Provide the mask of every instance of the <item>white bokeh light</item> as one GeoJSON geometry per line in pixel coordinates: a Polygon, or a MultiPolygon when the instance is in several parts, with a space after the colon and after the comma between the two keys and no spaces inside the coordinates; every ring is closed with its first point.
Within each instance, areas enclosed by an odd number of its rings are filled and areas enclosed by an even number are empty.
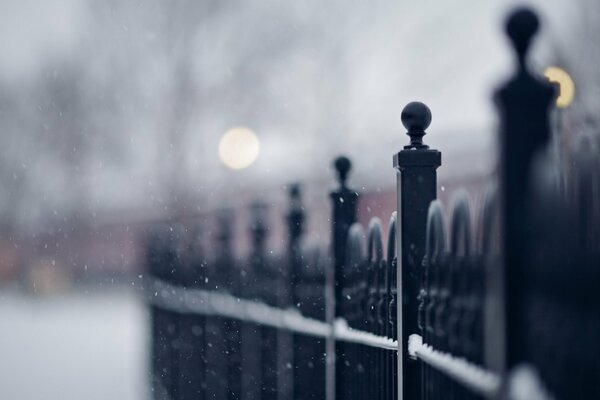
{"type": "Polygon", "coordinates": [[[232,169],[238,170],[246,168],[252,164],[257,159],[260,149],[260,144],[257,135],[250,129],[243,127],[237,127],[229,130],[222,136],[219,142],[218,151],[221,161],[228,167],[232,169]]]}

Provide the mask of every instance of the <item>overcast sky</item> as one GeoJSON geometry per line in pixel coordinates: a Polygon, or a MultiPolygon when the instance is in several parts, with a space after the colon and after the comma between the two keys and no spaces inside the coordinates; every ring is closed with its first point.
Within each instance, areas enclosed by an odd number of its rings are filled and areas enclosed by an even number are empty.
{"type": "MultiPolygon", "coordinates": [[[[41,123],[27,127],[14,123],[12,139],[4,140],[12,164],[26,163],[29,185],[46,188],[27,192],[40,202],[38,216],[53,209],[85,206],[89,210],[161,207],[177,184],[189,191],[188,195],[217,201],[241,188],[273,188],[290,181],[321,179],[334,156],[344,152],[354,158],[359,184],[371,188],[394,185],[391,155],[407,141],[400,123],[400,111],[408,101],[419,100],[430,105],[434,117],[426,142],[451,156],[476,153],[468,168],[483,171],[491,165],[495,124],[490,92],[510,71],[512,56],[502,33],[502,20],[514,2],[496,0],[424,1],[327,1],[286,2],[253,0],[241,2],[160,2],[57,0],[51,2],[30,0],[8,1],[0,1],[0,87],[19,99],[18,106],[27,121],[39,119],[41,123]],[[46,148],[36,142],[34,130],[45,126],[59,140],[65,140],[47,119],[48,110],[33,104],[38,83],[57,80],[71,90],[71,80],[76,78],[81,102],[78,109],[66,100],[72,119],[80,117],[86,133],[70,154],[76,171],[53,160],[54,152],[43,160],[46,148]],[[261,142],[261,151],[255,164],[243,171],[231,171],[221,164],[216,153],[219,138],[227,129],[242,125],[255,130],[261,142]],[[65,201],[73,190],[85,192],[80,203],[65,201]]],[[[571,0],[535,1],[546,23],[540,38],[536,60],[540,68],[570,47],[571,30],[581,12],[571,0]]],[[[63,117],[59,106],[54,111],[63,117]]]]}

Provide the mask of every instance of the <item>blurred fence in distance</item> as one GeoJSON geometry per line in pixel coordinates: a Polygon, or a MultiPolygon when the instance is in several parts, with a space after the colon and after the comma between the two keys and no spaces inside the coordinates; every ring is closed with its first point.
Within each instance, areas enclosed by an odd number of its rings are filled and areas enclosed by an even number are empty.
{"type": "Polygon", "coordinates": [[[303,229],[307,214],[302,204],[300,185],[290,186],[286,249],[283,254],[271,252],[266,241],[269,234],[269,213],[265,203],[253,203],[248,229],[252,244],[250,252],[240,257],[233,253],[232,212],[224,211],[218,218],[214,257],[206,257],[202,227],[184,223],[158,227],[148,243],[147,259],[151,278],[144,287],[152,312],[152,371],[154,396],[158,399],[527,399],[581,399],[599,393],[600,351],[600,296],[596,293],[600,283],[600,169],[596,138],[581,137],[571,156],[554,151],[550,115],[556,89],[527,70],[527,49],[539,25],[535,13],[521,8],[510,15],[506,29],[518,59],[515,75],[495,93],[500,117],[501,154],[497,180],[480,198],[475,208],[466,192],[455,193],[449,211],[437,198],[436,170],[441,164],[441,153],[422,142],[432,116],[426,105],[414,101],[405,107],[401,117],[411,141],[393,157],[397,175],[397,211],[389,219],[386,236],[381,220],[373,217],[366,230],[355,221],[359,195],[346,184],[352,164],[343,156],[335,161],[339,187],[330,194],[332,212],[330,243],[314,242],[303,229]]]}
{"type": "MultiPolygon", "coordinates": [[[[356,218],[357,193],[346,186],[345,182],[351,167],[348,158],[340,157],[335,162],[341,188],[332,192],[334,242],[339,246],[335,256],[330,255],[325,246],[304,239],[305,210],[302,204],[300,185],[291,185],[289,192],[290,206],[287,214],[288,242],[285,254],[273,254],[264,244],[269,231],[267,206],[263,203],[253,203],[248,229],[253,245],[248,255],[237,258],[231,249],[233,212],[224,210],[218,219],[217,250],[213,259],[207,261],[198,240],[199,229],[179,225],[166,225],[158,229],[148,243],[148,262],[154,284],[145,288],[153,307],[153,384],[157,398],[196,398],[317,399],[330,398],[335,391],[335,352],[339,353],[338,370],[358,384],[369,371],[370,379],[385,381],[389,392],[394,390],[396,382],[395,338],[389,325],[396,315],[388,310],[394,309],[395,267],[383,261],[381,227],[373,224],[371,243],[380,250],[370,263],[368,276],[361,273],[364,262],[346,250],[346,237],[356,218]],[[352,272],[344,272],[343,283],[334,279],[335,265],[343,272],[346,256],[354,258],[352,272]],[[335,344],[342,340],[348,348],[342,352],[335,344]],[[368,327],[361,319],[365,311],[370,316],[368,327]],[[337,302],[340,312],[334,312],[337,302]]],[[[393,252],[395,227],[391,225],[389,242],[393,252]]]]}

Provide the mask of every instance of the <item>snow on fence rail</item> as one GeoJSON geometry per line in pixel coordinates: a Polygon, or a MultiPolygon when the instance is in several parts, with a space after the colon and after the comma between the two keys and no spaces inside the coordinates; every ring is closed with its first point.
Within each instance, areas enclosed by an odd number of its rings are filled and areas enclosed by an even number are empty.
{"type": "Polygon", "coordinates": [[[148,301],[154,306],[174,312],[218,316],[244,321],[267,327],[285,330],[295,333],[324,338],[331,337],[336,340],[389,350],[398,350],[398,342],[394,340],[351,328],[343,318],[337,318],[332,324],[319,320],[305,317],[297,310],[293,308],[282,309],[270,306],[261,302],[238,298],[226,293],[179,287],[159,280],[155,280],[150,283],[145,293],[148,301]]]}
{"type": "Polygon", "coordinates": [[[419,359],[425,363],[442,372],[481,395],[488,397],[494,397],[499,393],[501,386],[501,379],[499,375],[493,372],[489,371],[462,358],[455,357],[447,353],[438,351],[429,345],[424,343],[421,336],[417,334],[413,334],[409,336],[408,353],[413,359],[419,359]]]}
{"type": "Polygon", "coordinates": [[[471,390],[487,398],[506,398],[512,400],[553,400],[553,396],[546,389],[534,367],[527,365],[519,365],[512,369],[507,378],[503,379],[500,374],[486,369],[481,366],[472,363],[463,358],[454,356],[451,354],[436,350],[431,346],[423,342],[422,337],[416,333],[409,336],[408,353],[411,358],[417,359],[443,373],[471,390]]]}
{"type": "MultiPolygon", "coordinates": [[[[330,337],[336,340],[388,350],[398,351],[398,342],[394,340],[351,328],[343,318],[337,318],[332,324],[303,316],[299,311],[293,308],[281,309],[256,301],[238,298],[226,293],[179,287],[159,280],[153,280],[144,292],[149,303],[154,306],[174,312],[225,317],[268,327],[285,330],[295,333],[324,338],[330,337]]],[[[435,349],[424,342],[419,334],[413,334],[409,336],[408,353],[413,359],[418,359],[455,380],[475,392],[488,398],[495,398],[500,395],[504,387],[509,398],[513,400],[552,400],[534,369],[526,366],[515,368],[509,375],[507,383],[503,384],[502,378],[499,374],[472,363],[464,359],[435,349]]]]}

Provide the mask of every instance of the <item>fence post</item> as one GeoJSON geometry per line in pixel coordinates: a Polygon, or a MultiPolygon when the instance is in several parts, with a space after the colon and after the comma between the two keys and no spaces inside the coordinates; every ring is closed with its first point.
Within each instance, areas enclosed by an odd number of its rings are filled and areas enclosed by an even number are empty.
{"type": "MultiPolygon", "coordinates": [[[[202,282],[204,288],[219,286],[222,290],[226,290],[236,297],[241,295],[240,290],[241,286],[239,270],[234,256],[233,247],[234,214],[232,210],[224,209],[216,215],[216,236],[217,242],[216,249],[217,253],[212,268],[211,274],[207,274],[206,280],[202,282]]],[[[241,348],[241,326],[239,320],[222,318],[224,332],[222,340],[226,349],[225,360],[226,365],[227,399],[232,400],[240,398],[241,394],[242,359],[241,348]]],[[[202,384],[207,385],[205,377],[202,384]]]]}
{"type": "MultiPolygon", "coordinates": [[[[301,190],[299,184],[292,184],[289,189],[289,195],[290,205],[287,217],[288,243],[287,255],[289,283],[288,292],[284,306],[288,307],[291,305],[296,306],[300,300],[297,295],[297,291],[301,276],[302,261],[301,256],[301,240],[304,227],[303,227],[305,216],[301,198],[301,190]]],[[[304,390],[300,385],[307,382],[301,382],[301,378],[299,358],[301,357],[301,351],[299,348],[302,338],[298,335],[292,334],[291,337],[292,346],[288,349],[280,349],[289,352],[292,367],[291,388],[287,388],[287,398],[301,399],[301,394],[304,390]]]]}
{"type": "MultiPolygon", "coordinates": [[[[204,388],[206,367],[205,362],[205,317],[192,313],[182,313],[180,317],[180,339],[181,343],[179,383],[180,387],[180,399],[205,399],[205,394],[204,388]]],[[[194,225],[186,229],[185,237],[184,262],[185,269],[182,273],[184,278],[183,287],[190,288],[201,288],[207,275],[205,256],[202,245],[200,225],[194,225]]]]}
{"type": "Polygon", "coordinates": [[[425,252],[426,223],[429,205],[436,197],[437,189],[436,169],[441,165],[441,153],[424,144],[422,139],[431,121],[431,112],[425,104],[418,102],[411,102],[403,109],[401,118],[411,142],[394,156],[394,166],[397,171],[397,208],[399,215],[399,222],[397,239],[399,255],[398,259],[397,286],[398,297],[401,301],[398,311],[398,338],[399,346],[398,369],[398,398],[408,400],[419,399],[421,395],[421,373],[419,363],[408,358],[406,350],[409,335],[418,332],[418,314],[419,302],[418,298],[422,269],[421,265],[425,252]]]}
{"type": "MultiPolygon", "coordinates": [[[[204,340],[203,349],[205,370],[203,383],[204,395],[206,399],[215,398],[226,398],[229,385],[228,366],[229,358],[223,355],[228,344],[225,319],[217,315],[207,315],[202,317],[204,324],[204,340]]],[[[232,210],[221,210],[217,216],[215,238],[217,242],[211,246],[215,249],[215,256],[208,265],[206,276],[202,285],[203,289],[212,292],[222,292],[225,287],[226,276],[232,263],[231,257],[232,251],[233,233],[231,224],[233,221],[234,215],[232,210]]],[[[202,323],[199,318],[198,324],[202,323]]]]}
{"type": "MultiPolygon", "coordinates": [[[[351,163],[348,158],[343,156],[337,158],[334,163],[338,176],[339,188],[330,193],[333,214],[332,221],[332,245],[334,261],[334,290],[335,312],[336,317],[341,315],[342,294],[342,290],[345,286],[345,275],[344,271],[346,252],[346,245],[348,233],[351,226],[356,220],[356,211],[359,194],[355,191],[350,189],[346,186],[346,181],[351,168],[351,163]]],[[[344,382],[343,366],[344,364],[344,345],[336,341],[335,352],[336,360],[335,364],[336,368],[335,377],[335,398],[339,400],[343,400],[343,393],[341,389],[349,382],[344,382]]]]}
{"type": "Polygon", "coordinates": [[[502,362],[504,368],[508,368],[523,360],[525,350],[519,338],[523,327],[529,322],[523,320],[523,296],[527,288],[527,262],[529,247],[529,216],[527,205],[530,194],[530,175],[533,157],[546,145],[550,137],[549,112],[554,96],[554,89],[549,82],[544,82],[531,74],[526,65],[526,57],[530,43],[538,28],[539,22],[537,17],[530,9],[522,8],[512,12],[507,21],[506,30],[517,56],[517,69],[513,77],[494,94],[500,117],[501,167],[501,198],[504,268],[504,334],[505,358],[502,362]]]}
{"type": "MultiPolygon", "coordinates": [[[[151,382],[152,398],[156,400],[167,397],[167,373],[170,369],[169,362],[169,347],[166,333],[169,322],[169,316],[168,312],[155,305],[151,305],[151,322],[152,326],[151,347],[151,382]]],[[[161,226],[152,233],[148,240],[146,251],[146,255],[149,272],[152,280],[158,280],[165,281],[168,277],[167,272],[168,266],[163,262],[165,256],[167,241],[165,228],[161,226]]]]}
{"type": "MultiPolygon", "coordinates": [[[[269,228],[267,224],[267,204],[261,201],[255,201],[251,206],[251,221],[252,249],[249,261],[252,270],[253,278],[251,284],[255,286],[254,299],[271,306],[276,306],[281,288],[277,286],[276,277],[272,260],[268,255],[267,240],[269,233],[269,228]]],[[[259,369],[253,371],[258,392],[256,397],[262,400],[277,400],[277,331],[270,327],[258,325],[257,338],[258,349],[257,358],[259,365],[259,369]]]]}
{"type": "Polygon", "coordinates": [[[290,292],[289,301],[293,304],[297,303],[295,291],[296,286],[300,278],[301,260],[301,239],[304,228],[305,213],[302,205],[301,194],[301,190],[299,184],[295,184],[290,186],[289,192],[290,206],[287,216],[288,242],[288,256],[290,283],[290,292]]]}

